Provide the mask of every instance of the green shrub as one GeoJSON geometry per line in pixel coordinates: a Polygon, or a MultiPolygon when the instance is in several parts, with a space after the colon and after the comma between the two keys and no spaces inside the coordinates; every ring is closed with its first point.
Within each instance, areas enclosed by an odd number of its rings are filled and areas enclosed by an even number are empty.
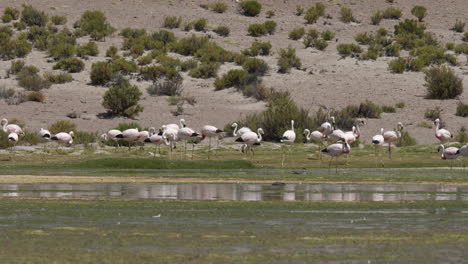
{"type": "Polygon", "coordinates": [[[397,44],[399,43],[394,43],[390,45],[389,45],[384,48],[385,52],[385,55],[391,57],[399,57],[400,55],[401,45],[397,44]]]}
{"type": "Polygon", "coordinates": [[[412,137],[411,137],[407,131],[402,131],[400,140],[397,141],[396,146],[399,147],[411,146],[416,145],[416,140],[412,137]]]}
{"type": "Polygon", "coordinates": [[[155,82],[147,88],[147,92],[151,95],[155,96],[156,95],[178,96],[182,95],[183,89],[182,85],[183,79],[179,74],[177,78],[173,78],[169,79],[159,80],[155,82]]]}
{"type": "Polygon", "coordinates": [[[111,65],[112,67],[112,72],[116,73],[117,72],[124,75],[136,72],[138,71],[138,67],[135,62],[128,60],[123,59],[125,58],[116,58],[112,61],[111,65]]]}
{"type": "Polygon", "coordinates": [[[427,9],[423,6],[417,6],[419,5],[412,7],[411,14],[412,14],[416,17],[417,17],[419,22],[422,22],[427,13],[427,9]]]}
{"type": "Polygon", "coordinates": [[[383,18],[388,19],[400,19],[403,14],[401,9],[393,7],[387,7],[383,12],[383,18]]]}
{"type": "Polygon", "coordinates": [[[183,28],[184,31],[188,31],[187,32],[192,30],[193,28],[193,22],[189,22],[185,24],[183,28]]]}
{"type": "Polygon", "coordinates": [[[11,19],[12,20],[17,20],[19,18],[19,14],[20,14],[19,10],[13,7],[6,7],[4,11],[4,15],[8,15],[11,19]]]}
{"type": "Polygon", "coordinates": [[[298,5],[297,7],[296,5],[296,13],[295,11],[296,16],[301,16],[304,12],[305,11],[303,7],[298,5]]]}
{"type": "Polygon", "coordinates": [[[176,38],[173,32],[165,30],[161,30],[158,32],[154,32],[151,36],[153,39],[161,42],[165,45],[172,43],[176,41],[176,38]]]}
{"type": "Polygon", "coordinates": [[[280,58],[279,56],[278,63],[279,68],[278,72],[282,73],[286,73],[290,71],[291,68],[301,69],[300,68],[302,64],[300,58],[296,56],[296,50],[290,46],[286,49],[280,49],[279,52],[280,58]]]}
{"type": "Polygon", "coordinates": [[[445,54],[445,49],[441,47],[433,46],[428,45],[428,46],[419,47],[415,49],[413,49],[410,53],[410,55],[415,56],[416,56],[421,60],[424,65],[424,66],[428,66],[432,64],[441,64],[447,61],[446,58],[447,58],[445,54]]]}
{"type": "Polygon", "coordinates": [[[362,50],[361,47],[355,44],[338,44],[337,46],[337,50],[341,56],[342,55],[343,57],[350,56],[357,56],[360,52],[361,54],[362,50]]]}
{"type": "Polygon", "coordinates": [[[103,12],[98,10],[90,11],[88,10],[83,13],[80,19],[75,24],[75,28],[79,28],[85,32],[85,33],[90,35],[94,40],[101,40],[106,38],[104,37],[111,35],[115,30],[109,23],[106,18],[103,12]]]}
{"type": "Polygon", "coordinates": [[[46,89],[50,87],[51,83],[46,80],[45,80],[35,72],[31,72],[30,70],[30,66],[25,66],[18,75],[18,85],[24,88],[29,91],[39,91],[43,89],[46,89]]]}
{"type": "Polygon", "coordinates": [[[268,65],[264,60],[256,58],[248,58],[242,65],[243,69],[249,73],[255,76],[262,76],[269,70],[269,66],[268,65]]]}
{"type": "Polygon", "coordinates": [[[220,36],[227,37],[225,36],[229,36],[230,32],[230,31],[229,27],[225,26],[218,26],[218,27],[214,29],[214,32],[220,36]]]}
{"type": "Polygon", "coordinates": [[[465,32],[463,36],[462,41],[467,42],[468,42],[468,32],[465,32]]]}
{"type": "Polygon", "coordinates": [[[248,34],[251,36],[255,37],[259,37],[267,34],[267,29],[266,29],[264,24],[250,24],[248,28],[248,34]]]}
{"type": "Polygon", "coordinates": [[[320,34],[320,32],[318,30],[314,29],[309,29],[306,34],[308,36],[314,39],[318,38],[320,34]]]}
{"type": "Polygon", "coordinates": [[[389,69],[392,73],[402,73],[405,71],[406,67],[406,61],[402,58],[396,58],[388,63],[389,69]]]}
{"type": "Polygon", "coordinates": [[[277,24],[275,24],[277,23],[271,20],[269,20],[264,22],[264,26],[268,34],[272,35],[275,32],[277,24]]]}
{"type": "Polygon", "coordinates": [[[365,32],[366,33],[361,33],[357,34],[354,38],[358,43],[363,45],[367,45],[374,41],[374,39],[372,35],[365,32]]]}
{"type": "Polygon", "coordinates": [[[324,40],[318,39],[314,39],[312,43],[313,47],[319,50],[323,51],[328,45],[328,43],[324,40]]]}
{"type": "Polygon", "coordinates": [[[96,62],[92,64],[90,76],[91,80],[92,85],[104,85],[107,83],[112,79],[113,73],[112,65],[110,63],[100,61],[102,62],[96,62]]]}
{"type": "Polygon", "coordinates": [[[3,14],[1,18],[3,23],[8,23],[12,21],[14,19],[10,16],[12,15],[7,14],[3,14]]]}
{"type": "Polygon", "coordinates": [[[118,48],[112,45],[112,46],[109,47],[106,51],[106,57],[111,57],[111,58],[116,56],[118,51],[118,48]]]}
{"type": "Polygon", "coordinates": [[[425,72],[426,76],[425,77],[427,92],[426,97],[430,99],[452,99],[458,96],[463,93],[463,86],[462,79],[456,76],[453,70],[448,67],[443,65],[443,66],[432,67],[425,72]]]}
{"type": "Polygon", "coordinates": [[[123,116],[131,118],[135,116],[144,109],[139,103],[140,98],[142,93],[137,86],[130,84],[128,80],[123,79],[117,84],[108,89],[103,96],[103,100],[102,104],[104,108],[108,110],[111,115],[123,116]]]}
{"type": "Polygon", "coordinates": [[[45,97],[42,92],[38,91],[32,91],[27,94],[27,99],[28,101],[39,102],[44,102],[45,98],[45,97]]]}
{"type": "Polygon", "coordinates": [[[269,98],[273,90],[260,84],[250,84],[245,86],[242,89],[242,94],[247,97],[251,97],[256,99],[260,101],[265,100],[269,98]]]}
{"type": "Polygon", "coordinates": [[[468,104],[464,104],[460,101],[457,105],[456,111],[455,115],[458,116],[464,117],[468,117],[468,104]]]}
{"type": "Polygon", "coordinates": [[[191,59],[181,62],[180,66],[182,71],[187,71],[197,67],[198,65],[198,61],[194,59],[191,59]]]}
{"type": "Polygon", "coordinates": [[[72,75],[68,73],[61,73],[45,72],[44,75],[44,79],[50,82],[51,83],[61,84],[64,83],[71,82],[73,79],[72,75]]]}
{"type": "Polygon", "coordinates": [[[199,37],[194,34],[193,34],[189,37],[183,38],[178,41],[172,45],[171,50],[181,55],[188,56],[193,56],[200,49],[201,49],[206,46],[209,42],[208,38],[205,36],[201,36],[199,37]]]}
{"type": "Polygon", "coordinates": [[[96,132],[77,131],[74,134],[74,144],[83,144],[85,147],[92,143],[96,142],[98,137],[96,132]]]}
{"type": "Polygon", "coordinates": [[[316,22],[320,17],[324,15],[325,11],[325,7],[322,3],[318,2],[312,7],[308,9],[304,17],[304,20],[305,18],[307,24],[311,24],[316,23],[316,22]]]}
{"type": "Polygon", "coordinates": [[[92,56],[97,56],[99,52],[98,47],[96,43],[92,41],[88,42],[88,43],[77,47],[76,52],[77,56],[81,57],[92,56]]]}
{"type": "Polygon", "coordinates": [[[401,109],[405,107],[405,103],[403,102],[399,102],[395,105],[396,107],[401,109]]]}
{"type": "Polygon", "coordinates": [[[229,71],[222,77],[223,81],[223,87],[220,87],[215,85],[216,90],[219,90],[224,88],[237,87],[241,87],[245,85],[247,83],[248,75],[246,71],[242,69],[234,69],[229,71]]]}
{"type": "Polygon", "coordinates": [[[247,1],[243,1],[239,4],[240,8],[240,12],[244,15],[253,17],[258,15],[261,11],[262,6],[259,2],[252,0],[245,0],[247,1]]]}
{"type": "Polygon", "coordinates": [[[55,25],[62,25],[66,24],[67,20],[68,19],[64,16],[52,16],[51,18],[51,22],[55,25]]]}
{"type": "Polygon", "coordinates": [[[456,45],[454,49],[455,53],[460,54],[464,53],[462,54],[468,55],[468,43],[462,43],[458,45],[456,45]]]}
{"type": "Polygon", "coordinates": [[[459,142],[463,144],[468,143],[468,133],[467,133],[465,128],[463,127],[462,127],[459,132],[455,137],[454,140],[457,142],[459,142]]]}
{"type": "Polygon", "coordinates": [[[371,17],[371,24],[374,25],[379,25],[381,21],[383,18],[383,12],[379,10],[378,10],[374,12],[371,17]]]}
{"type": "Polygon", "coordinates": [[[342,7],[340,10],[340,20],[345,23],[356,22],[356,20],[353,15],[352,10],[350,8],[342,7]]]}
{"type": "Polygon", "coordinates": [[[216,2],[208,5],[211,10],[217,13],[224,13],[228,8],[228,7],[225,3],[221,2],[216,2]]]}
{"type": "Polygon", "coordinates": [[[321,34],[321,38],[322,36],[323,40],[328,41],[332,40],[335,36],[335,33],[329,30],[325,30],[327,31],[323,31],[321,34]]]}
{"type": "Polygon", "coordinates": [[[456,32],[460,32],[460,33],[464,31],[465,23],[464,21],[457,19],[454,25],[451,29],[452,30],[456,32]]]}
{"type": "Polygon", "coordinates": [[[431,129],[432,127],[432,125],[425,121],[423,121],[419,123],[418,122],[417,127],[418,127],[431,129]]]}
{"type": "Polygon", "coordinates": [[[385,105],[381,107],[382,111],[382,112],[387,113],[395,113],[396,111],[395,107],[391,106],[385,106],[385,105]]]}
{"type": "Polygon", "coordinates": [[[14,28],[18,30],[19,31],[26,29],[27,25],[24,22],[20,21],[18,22],[14,22],[13,24],[14,28]]]}
{"type": "Polygon", "coordinates": [[[47,39],[47,48],[48,54],[52,57],[57,60],[63,58],[67,58],[73,56],[75,53],[75,47],[76,41],[75,37],[67,35],[66,33],[62,32],[53,35],[49,35],[47,39]]]}
{"type": "Polygon", "coordinates": [[[356,105],[350,105],[346,107],[341,111],[346,112],[353,118],[380,118],[382,111],[381,107],[371,101],[367,100],[363,102],[358,106],[356,105]]]}
{"type": "Polygon", "coordinates": [[[81,72],[84,68],[84,62],[81,60],[77,58],[72,58],[67,58],[59,60],[53,67],[53,69],[60,69],[68,72],[73,73],[81,72]]]}
{"type": "Polygon", "coordinates": [[[24,60],[14,60],[16,61],[11,61],[11,65],[9,71],[8,69],[8,74],[16,74],[20,72],[23,68],[25,65],[25,64],[24,60]]]}
{"type": "Polygon", "coordinates": [[[21,21],[25,23],[29,26],[38,26],[43,27],[47,24],[48,20],[48,16],[42,11],[40,11],[34,8],[30,5],[23,5],[23,9],[21,13],[21,21]]]}
{"type": "MultiPolygon", "coordinates": [[[[15,39],[11,40],[7,39],[1,40],[1,36],[0,39],[0,58],[4,60],[10,60],[16,58],[21,58],[26,56],[31,51],[32,47],[32,46],[27,40],[23,39],[15,39]]],[[[0,33],[0,35],[4,35],[7,33],[0,33]]]]}
{"type": "Polygon", "coordinates": [[[77,125],[69,121],[65,120],[59,120],[54,123],[49,127],[49,131],[53,134],[56,134],[61,132],[65,132],[67,133],[71,131],[76,132],[77,130],[77,125]]]}
{"type": "Polygon", "coordinates": [[[317,39],[312,37],[309,35],[305,35],[303,39],[303,43],[305,48],[313,47],[313,42],[317,39]]]}
{"type": "Polygon", "coordinates": [[[220,65],[219,63],[212,62],[210,63],[203,63],[201,64],[197,67],[190,70],[189,75],[194,78],[208,79],[209,78],[216,77],[218,69],[219,69],[220,65]]]}
{"type": "Polygon", "coordinates": [[[441,116],[442,109],[440,107],[436,107],[432,109],[426,109],[424,116],[426,119],[433,120],[440,118],[441,116]]]}
{"type": "Polygon", "coordinates": [[[208,43],[206,46],[196,52],[195,57],[199,59],[201,63],[206,62],[231,62],[234,60],[233,55],[234,57],[233,53],[226,50],[214,43],[208,43]]]}
{"type": "Polygon", "coordinates": [[[179,28],[179,27],[182,22],[182,17],[171,16],[167,16],[164,18],[163,27],[166,28],[172,29],[175,28],[179,28]]]}
{"type": "Polygon", "coordinates": [[[271,10],[270,10],[266,12],[266,16],[267,18],[271,18],[275,16],[275,11],[271,10]]]}
{"type": "Polygon", "coordinates": [[[152,54],[148,54],[148,55],[140,57],[139,59],[138,57],[137,63],[138,61],[138,65],[147,65],[151,63],[153,59],[154,58],[150,55],[152,54]]]}
{"type": "Polygon", "coordinates": [[[254,41],[251,46],[250,51],[248,55],[251,56],[258,56],[256,55],[266,56],[270,54],[270,49],[271,51],[272,46],[270,42],[254,41]]]}
{"type": "Polygon", "coordinates": [[[194,20],[193,26],[196,31],[205,31],[205,29],[207,25],[207,19],[203,18],[201,18],[199,19],[195,21],[194,20]]]}
{"type": "Polygon", "coordinates": [[[289,38],[293,40],[297,40],[301,38],[305,35],[305,31],[304,27],[298,27],[289,32],[289,38]]]}

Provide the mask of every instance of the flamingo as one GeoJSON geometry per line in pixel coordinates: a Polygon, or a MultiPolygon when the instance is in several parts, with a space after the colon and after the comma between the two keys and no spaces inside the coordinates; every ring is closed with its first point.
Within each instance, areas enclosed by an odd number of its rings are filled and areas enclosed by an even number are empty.
{"type": "MultiPolygon", "coordinates": [[[[453,160],[457,158],[460,154],[460,152],[459,148],[453,147],[451,147],[445,148],[443,144],[442,144],[438,147],[438,151],[440,151],[442,152],[441,157],[441,159],[445,160],[448,159],[453,160]]],[[[453,164],[453,161],[452,161],[450,167],[452,171],[453,164]]]]}
{"type": "Polygon", "coordinates": [[[58,142],[59,143],[67,144],[69,147],[73,142],[74,132],[72,131],[68,132],[70,133],[62,132],[58,133],[51,137],[51,140],[54,140],[58,142]]]}
{"type": "Polygon", "coordinates": [[[399,141],[401,138],[401,131],[402,131],[404,127],[402,123],[400,122],[398,122],[396,131],[386,131],[383,133],[384,141],[384,142],[388,144],[389,152],[389,157],[391,160],[391,143],[394,142],[399,141]]]}
{"type": "MultiPolygon", "coordinates": [[[[312,132],[308,129],[305,129],[303,133],[305,137],[306,141],[311,141],[318,142],[322,147],[323,143],[323,142],[326,137],[324,134],[317,130],[312,132]]],[[[322,148],[319,148],[319,154],[321,160],[321,154],[320,149],[322,148]]]]}
{"type": "MultiPolygon", "coordinates": [[[[150,136],[147,138],[146,138],[144,142],[149,143],[157,144],[157,148],[159,153],[160,153],[160,145],[162,144],[169,145],[169,143],[165,137],[164,138],[162,129],[159,129],[158,133],[155,133],[155,129],[156,128],[152,127],[148,129],[150,136]]],[[[156,155],[156,150],[155,153],[154,155],[156,155]]]]}
{"type": "MultiPolygon", "coordinates": [[[[467,157],[468,157],[468,144],[467,144],[463,146],[459,149],[460,153],[460,156],[467,157]]],[[[465,164],[463,161],[463,172],[465,169],[465,164]]]]}
{"type": "MultiPolygon", "coordinates": [[[[252,131],[251,129],[247,127],[243,127],[238,130],[238,124],[233,122],[232,127],[234,127],[233,135],[234,137],[241,136],[245,133],[247,132],[251,132],[252,131]]],[[[247,146],[248,145],[244,144],[241,147],[241,151],[244,152],[244,151],[247,146]]]]}
{"type": "Polygon", "coordinates": [[[172,128],[176,130],[178,130],[178,129],[186,126],[185,123],[185,119],[181,119],[179,120],[180,128],[179,125],[174,123],[165,125],[163,126],[167,128],[172,128]]]}
{"type": "Polygon", "coordinates": [[[140,133],[138,130],[138,128],[133,128],[122,131],[123,132],[115,137],[121,139],[122,139],[130,143],[129,144],[128,146],[130,151],[131,147],[131,142],[135,142],[138,141],[140,134],[140,133]]]}
{"type": "Polygon", "coordinates": [[[177,130],[172,127],[166,127],[166,125],[163,125],[162,127],[163,131],[163,135],[162,133],[163,138],[169,142],[170,152],[172,157],[172,151],[174,147],[175,149],[175,143],[178,139],[177,133],[178,135],[178,128],[177,130]]]}
{"type": "Polygon", "coordinates": [[[262,134],[264,134],[264,132],[262,128],[258,128],[257,133],[253,132],[254,131],[245,132],[243,135],[236,139],[236,142],[244,142],[246,145],[247,152],[250,149],[252,153],[252,160],[254,157],[254,153],[253,146],[256,145],[260,145],[260,143],[262,140],[262,134]]]}
{"type": "MultiPolygon", "coordinates": [[[[291,129],[284,132],[281,139],[280,140],[281,143],[284,143],[290,145],[294,144],[296,138],[296,134],[294,130],[294,120],[291,120],[291,129]]],[[[285,156],[285,154],[283,150],[282,157],[282,167],[284,166],[285,156]]]]}
{"type": "Polygon", "coordinates": [[[115,142],[117,148],[119,147],[119,143],[118,142],[119,138],[122,138],[122,132],[119,130],[115,129],[112,129],[108,131],[108,132],[101,135],[101,140],[104,141],[111,140],[115,142]]]}
{"type": "Polygon", "coordinates": [[[45,129],[41,128],[39,132],[39,137],[46,140],[50,140],[51,139],[51,135],[50,131],[45,129]]]}
{"type": "Polygon", "coordinates": [[[213,126],[209,125],[205,125],[201,130],[201,136],[202,134],[201,140],[205,139],[207,136],[209,139],[209,152],[211,152],[211,138],[216,137],[218,140],[219,143],[219,138],[220,134],[224,132],[224,131],[213,126]]]}
{"type": "Polygon", "coordinates": [[[326,136],[327,136],[331,135],[334,129],[335,118],[333,115],[330,119],[332,123],[328,122],[328,121],[321,124],[320,129],[319,127],[319,132],[320,132],[326,136]]]}
{"type": "Polygon", "coordinates": [[[18,134],[14,133],[16,132],[11,132],[8,136],[8,141],[11,142],[12,142],[13,146],[11,146],[11,149],[12,151],[14,144],[15,146],[18,141],[18,134]]]}
{"type": "Polygon", "coordinates": [[[4,118],[5,119],[2,119],[0,124],[1,124],[2,127],[4,132],[9,133],[15,133],[18,135],[23,135],[24,137],[24,133],[20,126],[19,126],[15,124],[8,124],[8,120],[4,118]]]}
{"type": "MultiPolygon", "coordinates": [[[[181,124],[184,126],[177,131],[177,136],[178,140],[183,140],[184,142],[185,151],[184,152],[186,155],[187,146],[186,148],[187,142],[187,140],[190,138],[199,136],[199,134],[197,133],[192,129],[186,126],[185,121],[184,119],[181,119],[181,124]]],[[[192,152],[193,154],[193,149],[194,147],[193,145],[192,152]]]]}
{"type": "MultiPolygon", "coordinates": [[[[384,135],[384,130],[382,127],[380,130],[380,134],[378,134],[372,137],[372,143],[375,147],[375,157],[377,157],[377,148],[383,145],[384,144],[384,140],[383,133],[384,135]]],[[[383,163],[382,164],[383,166],[383,163]]]]}
{"type": "MultiPolygon", "coordinates": [[[[347,154],[350,153],[351,149],[349,144],[348,144],[344,138],[341,138],[339,143],[337,143],[330,145],[326,148],[321,151],[321,153],[327,155],[331,156],[331,158],[329,164],[329,173],[330,171],[331,163],[334,157],[336,159],[343,154],[347,154]]],[[[337,174],[337,169],[338,165],[336,161],[336,171],[335,171],[337,174]]]]}
{"type": "Polygon", "coordinates": [[[453,135],[447,129],[441,128],[440,127],[440,119],[438,118],[434,121],[435,127],[435,137],[442,143],[444,143],[450,140],[450,138],[453,138],[453,135]]]}

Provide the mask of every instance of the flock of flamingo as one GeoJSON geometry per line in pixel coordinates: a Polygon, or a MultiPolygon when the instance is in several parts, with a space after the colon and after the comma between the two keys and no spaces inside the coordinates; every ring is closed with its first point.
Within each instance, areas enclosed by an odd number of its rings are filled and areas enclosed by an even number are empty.
{"type": "MultiPolygon", "coordinates": [[[[197,138],[201,140],[209,138],[209,152],[211,152],[211,142],[212,138],[220,139],[224,135],[224,131],[214,126],[208,125],[203,126],[200,133],[195,132],[192,128],[188,127],[185,120],[181,119],[178,124],[166,124],[157,130],[153,127],[149,128],[148,131],[140,131],[136,128],[127,129],[123,131],[112,129],[100,136],[102,141],[113,140],[118,148],[120,140],[131,142],[143,142],[169,146],[171,153],[175,146],[176,142],[181,141],[185,143],[185,153],[187,150],[187,141],[192,138],[197,138]]],[[[366,124],[363,120],[357,120],[356,125],[352,127],[352,131],[343,131],[335,127],[335,118],[331,116],[329,121],[325,122],[316,130],[311,132],[308,128],[304,130],[304,135],[307,141],[313,141],[323,146],[319,153],[331,156],[330,162],[341,155],[350,153],[351,149],[350,144],[360,138],[361,134],[360,127],[366,124]],[[325,146],[326,141],[329,145],[325,146]]],[[[252,131],[249,127],[244,127],[238,128],[238,123],[233,123],[233,136],[238,138],[234,141],[242,143],[241,151],[247,154],[250,150],[254,158],[254,146],[260,145],[264,132],[262,128],[258,128],[257,132],[252,131]]],[[[442,152],[441,159],[455,159],[460,156],[468,156],[468,143],[461,148],[451,147],[445,148],[444,144],[454,136],[448,130],[440,127],[440,119],[434,120],[435,130],[435,136],[441,143],[438,150],[442,152]]],[[[401,139],[403,124],[399,122],[396,130],[391,130],[385,131],[381,128],[380,133],[372,137],[371,141],[373,145],[378,146],[388,145],[389,158],[391,159],[391,145],[401,139]]],[[[48,130],[41,128],[38,133],[40,138],[47,140],[51,140],[68,145],[72,145],[74,135],[73,131],[67,132],[62,132],[52,135],[48,130]]],[[[14,143],[18,142],[20,136],[24,135],[24,131],[17,124],[9,124],[7,119],[2,119],[1,124],[4,132],[8,133],[8,140],[14,143]]],[[[296,135],[294,127],[294,120],[291,120],[291,129],[284,132],[280,142],[291,146],[296,140],[296,135]]],[[[283,154],[282,166],[285,158],[283,154]]]]}

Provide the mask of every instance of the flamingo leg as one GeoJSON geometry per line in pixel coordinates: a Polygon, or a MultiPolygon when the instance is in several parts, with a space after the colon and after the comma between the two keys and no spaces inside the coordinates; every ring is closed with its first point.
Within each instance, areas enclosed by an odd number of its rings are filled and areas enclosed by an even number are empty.
{"type": "Polygon", "coordinates": [[[389,155],[389,159],[391,159],[391,143],[388,144],[389,155]]]}
{"type": "Polygon", "coordinates": [[[282,167],[284,167],[285,157],[285,148],[286,147],[282,146],[282,162],[281,163],[282,167]]]}
{"type": "Polygon", "coordinates": [[[192,143],[192,147],[191,156],[191,160],[193,160],[194,148],[195,143],[192,143]]]}
{"type": "Polygon", "coordinates": [[[331,157],[329,163],[328,169],[328,173],[330,173],[332,160],[333,160],[333,157],[331,157]]]}

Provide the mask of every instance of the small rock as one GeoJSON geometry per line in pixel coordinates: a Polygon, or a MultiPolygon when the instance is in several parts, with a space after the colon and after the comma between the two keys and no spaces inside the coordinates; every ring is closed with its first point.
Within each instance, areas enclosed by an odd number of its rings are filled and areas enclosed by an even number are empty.
{"type": "Polygon", "coordinates": [[[66,115],[66,116],[71,119],[75,119],[79,117],[79,115],[77,113],[73,112],[66,115]]]}

